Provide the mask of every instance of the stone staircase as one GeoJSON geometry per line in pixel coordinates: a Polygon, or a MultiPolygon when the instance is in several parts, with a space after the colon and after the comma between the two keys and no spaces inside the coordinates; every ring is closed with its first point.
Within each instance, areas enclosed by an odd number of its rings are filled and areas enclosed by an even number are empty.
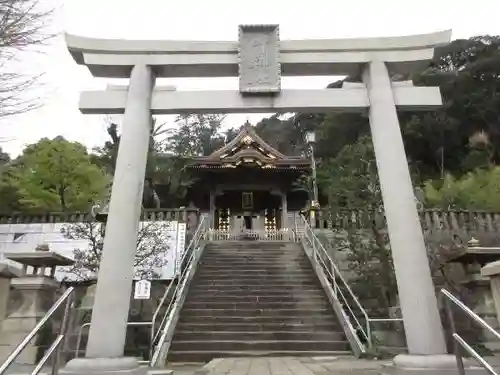
{"type": "Polygon", "coordinates": [[[178,322],[170,350],[168,361],[198,362],[207,361],[219,357],[242,356],[326,356],[350,353],[350,347],[305,254],[299,245],[294,243],[239,241],[235,242],[220,242],[208,244],[201,259],[197,273],[192,282],[178,322]]]}

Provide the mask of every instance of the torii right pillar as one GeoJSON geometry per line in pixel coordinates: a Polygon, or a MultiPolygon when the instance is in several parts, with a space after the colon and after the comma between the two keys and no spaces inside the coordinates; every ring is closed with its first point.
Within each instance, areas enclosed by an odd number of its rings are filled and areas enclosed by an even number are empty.
{"type": "Polygon", "coordinates": [[[382,61],[371,61],[365,68],[363,80],[366,85],[370,104],[369,119],[376,158],[395,271],[409,354],[395,356],[394,362],[397,373],[428,374],[458,373],[455,357],[448,354],[425,244],[419,217],[415,202],[413,189],[396,108],[390,76],[386,63],[382,61]]]}

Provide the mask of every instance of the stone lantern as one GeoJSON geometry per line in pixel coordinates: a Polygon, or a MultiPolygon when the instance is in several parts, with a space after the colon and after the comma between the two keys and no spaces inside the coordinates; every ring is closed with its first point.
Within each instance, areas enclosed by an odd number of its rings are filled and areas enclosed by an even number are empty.
{"type": "Polygon", "coordinates": [[[0,328],[3,321],[7,314],[7,309],[10,293],[10,287],[11,279],[21,276],[21,271],[17,268],[5,263],[0,263],[0,328]]]}
{"type": "MultiPolygon", "coordinates": [[[[468,246],[460,252],[457,252],[446,261],[449,263],[456,263],[461,264],[466,274],[459,284],[464,287],[470,292],[472,300],[467,302],[470,308],[484,320],[493,328],[497,330],[500,326],[497,317],[497,310],[495,296],[495,273],[499,269],[495,265],[500,257],[500,247],[496,246],[484,246],[475,238],[471,238],[468,242],[468,246]]],[[[497,339],[486,330],[482,330],[482,335],[481,339],[487,348],[496,352],[500,347],[497,339]]]]}
{"type": "MultiPolygon", "coordinates": [[[[12,306],[10,315],[4,320],[0,329],[0,360],[6,357],[24,338],[35,326],[40,319],[46,314],[56,300],[60,283],[55,278],[56,267],[74,265],[74,260],[50,251],[47,245],[41,245],[33,252],[6,253],[5,257],[9,260],[21,264],[22,270],[19,276],[11,280],[12,296],[9,302],[12,306]]],[[[35,338],[23,351],[16,362],[22,364],[36,364],[53,340],[52,330],[50,328],[46,330],[41,330],[35,338]]]]}

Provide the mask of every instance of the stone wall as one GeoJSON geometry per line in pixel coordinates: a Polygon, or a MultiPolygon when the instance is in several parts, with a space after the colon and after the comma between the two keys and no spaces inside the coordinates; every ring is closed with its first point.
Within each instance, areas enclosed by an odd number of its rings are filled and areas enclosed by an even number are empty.
{"type": "MultiPolygon", "coordinates": [[[[90,322],[96,281],[90,280],[62,285],[55,295],[51,294],[50,300],[45,300],[45,307],[47,311],[55,301],[62,294],[66,287],[71,286],[75,288],[74,300],[75,304],[69,322],[69,332],[65,350],[66,358],[70,359],[78,355],[83,357],[88,335],[88,326],[84,324],[90,322]]],[[[129,322],[151,322],[155,311],[171,281],[167,280],[153,280],[150,300],[135,300],[132,293],[129,317],[129,322]]],[[[151,325],[145,326],[130,326],[127,331],[127,335],[125,351],[126,355],[142,357],[148,359],[149,345],[151,333],[151,325]]],[[[52,318],[46,328],[42,338],[37,345],[42,351],[36,355],[38,359],[43,355],[43,350],[49,346],[59,332],[63,309],[59,310],[52,318]]],[[[25,303],[15,289],[11,289],[7,309],[6,317],[15,315],[25,303]]],[[[0,341],[0,361],[6,358],[12,348],[6,347],[4,351],[0,341]]],[[[0,337],[6,337],[10,328],[0,324],[0,337]]],[[[158,327],[165,312],[166,306],[162,306],[155,326],[158,327]]]]}
{"type": "MultiPolygon", "coordinates": [[[[12,263],[5,259],[5,253],[16,252],[32,252],[39,244],[48,244],[51,251],[57,252],[69,258],[73,258],[73,252],[75,248],[83,249],[89,247],[89,241],[78,239],[69,239],[62,234],[61,230],[71,224],[88,222],[94,220],[89,213],[52,213],[36,215],[0,215],[0,263],[12,263]]],[[[188,237],[186,243],[188,243],[191,227],[197,226],[197,217],[198,211],[189,209],[183,210],[145,210],[142,215],[141,222],[142,227],[151,223],[166,224],[175,221],[187,222],[188,227],[188,237]]],[[[174,275],[174,269],[176,253],[172,251],[166,251],[166,264],[161,271],[162,278],[171,279],[174,275]]],[[[175,235],[169,234],[165,239],[166,244],[171,248],[176,248],[175,235]]],[[[60,269],[56,274],[56,278],[60,280],[72,276],[60,269]]]]}
{"type": "MultiPolygon", "coordinates": [[[[455,294],[474,311],[494,327],[498,328],[495,309],[488,281],[483,279],[479,274],[479,267],[470,265],[465,267],[459,264],[446,262],[450,257],[465,250],[472,238],[478,239],[481,246],[500,246],[500,213],[487,212],[423,210],[419,213],[429,254],[433,267],[445,263],[444,272],[434,272],[434,280],[437,287],[445,287],[455,294]]],[[[352,282],[355,276],[349,268],[348,251],[339,249],[339,245],[347,238],[347,230],[365,231],[368,237],[371,233],[372,224],[385,235],[386,231],[384,213],[363,211],[326,211],[318,212],[316,224],[316,232],[319,238],[336,261],[343,275],[352,282]]],[[[460,330],[473,342],[485,344],[488,349],[493,350],[500,348],[500,344],[482,331],[467,318],[459,322],[460,330]]],[[[361,301],[364,306],[370,306],[371,301],[361,301]]],[[[443,319],[446,328],[446,319],[443,319]]]]}
{"type": "MultiPolygon", "coordinates": [[[[472,236],[479,240],[482,245],[489,246],[500,243],[500,212],[472,211],[449,210],[451,211],[432,210],[421,210],[419,213],[423,229],[427,237],[458,245],[466,245],[472,236]]],[[[316,228],[324,230],[327,229],[348,229],[359,228],[357,229],[370,228],[373,222],[380,228],[385,228],[385,218],[383,212],[379,212],[360,210],[325,210],[317,212],[316,228]]]]}

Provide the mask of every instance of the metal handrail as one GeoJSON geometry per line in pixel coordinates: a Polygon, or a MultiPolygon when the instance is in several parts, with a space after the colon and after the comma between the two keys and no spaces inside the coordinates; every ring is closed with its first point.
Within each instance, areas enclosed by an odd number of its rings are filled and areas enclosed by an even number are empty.
{"type": "Polygon", "coordinates": [[[354,293],[338,268],[335,262],[316,235],[304,216],[300,215],[304,229],[304,236],[311,245],[313,252],[313,258],[319,263],[323,270],[332,281],[333,292],[348,320],[353,320],[356,326],[357,330],[363,336],[367,343],[369,348],[372,348],[374,343],[371,326],[372,323],[389,322],[398,322],[404,320],[401,318],[371,318],[354,293]],[[358,309],[365,321],[364,325],[360,322],[353,309],[358,309]],[[347,298],[349,295],[355,306],[351,306],[347,298]],[[340,287],[341,285],[347,292],[347,297],[340,287]]]}
{"type": "MultiPolygon", "coordinates": [[[[82,338],[84,329],[91,326],[91,322],[86,322],[81,325],[77,336],[77,339],[75,351],[75,357],[78,358],[79,356],[82,338]]],[[[127,327],[130,326],[149,326],[153,323],[150,321],[140,321],[134,322],[136,321],[130,321],[132,322],[127,322],[127,327]]]]}
{"type": "Polygon", "coordinates": [[[492,375],[498,375],[498,374],[489,363],[466,342],[457,332],[454,316],[452,308],[452,304],[460,309],[460,311],[468,315],[471,319],[498,339],[500,339],[500,333],[494,329],[485,321],[475,313],[462,302],[447,290],[443,288],[440,291],[445,298],[445,306],[452,333],[454,348],[458,370],[460,375],[465,375],[465,369],[460,348],[462,348],[470,355],[487,371],[492,375]]]}
{"type": "MultiPolygon", "coordinates": [[[[175,295],[173,296],[161,321],[158,330],[156,330],[156,323],[162,307],[165,303],[172,290],[174,285],[179,285],[179,281],[175,284],[175,278],[167,287],[154,313],[151,321],[131,322],[127,322],[127,326],[150,326],[150,339],[148,351],[149,351],[149,361],[144,361],[149,363],[151,366],[154,353],[155,343],[158,339],[162,331],[160,328],[164,326],[167,318],[168,318],[168,312],[172,305],[172,300],[175,295]]],[[[200,223],[183,256],[180,262],[181,266],[183,265],[188,255],[193,247],[194,241],[197,238],[196,246],[198,244],[199,240],[204,233],[200,233],[200,229],[204,223],[206,218],[202,215],[200,223]]],[[[90,327],[91,323],[88,322],[81,325],[78,333],[75,353],[75,357],[79,356],[84,328],[90,327]]],[[[177,287],[174,292],[177,290],[177,287]]]]}
{"type": "Polygon", "coordinates": [[[196,256],[199,249],[200,240],[202,240],[206,231],[206,221],[205,216],[202,216],[199,224],[181,260],[180,274],[177,278],[177,282],[169,303],[167,307],[158,331],[163,333],[159,338],[158,343],[152,342],[153,352],[150,361],[150,366],[155,366],[159,358],[163,346],[167,337],[170,320],[168,319],[177,303],[182,296],[186,285],[189,272],[197,260],[196,256]]]}
{"type": "Polygon", "coordinates": [[[74,291],[74,287],[69,287],[62,295],[52,306],[49,310],[26,336],[16,347],[12,352],[0,366],[0,375],[3,375],[18,357],[30,342],[45,325],[58,309],[65,303],[65,308],[59,335],[46,352],[33,371],[31,375],[36,375],[51,356],[55,353],[56,355],[52,364],[52,375],[57,375],[60,359],[60,351],[64,346],[72,299],[74,291]]]}
{"type": "MultiPolygon", "coordinates": [[[[164,304],[174,283],[172,279],[172,282],[170,282],[163,295],[153,315],[151,325],[151,331],[150,335],[151,339],[150,352],[152,351],[152,343],[156,341],[157,337],[159,334],[160,330],[158,330],[155,334],[156,321],[161,310],[161,308],[164,304]]],[[[163,321],[160,323],[160,327],[162,325],[163,321]]]]}

